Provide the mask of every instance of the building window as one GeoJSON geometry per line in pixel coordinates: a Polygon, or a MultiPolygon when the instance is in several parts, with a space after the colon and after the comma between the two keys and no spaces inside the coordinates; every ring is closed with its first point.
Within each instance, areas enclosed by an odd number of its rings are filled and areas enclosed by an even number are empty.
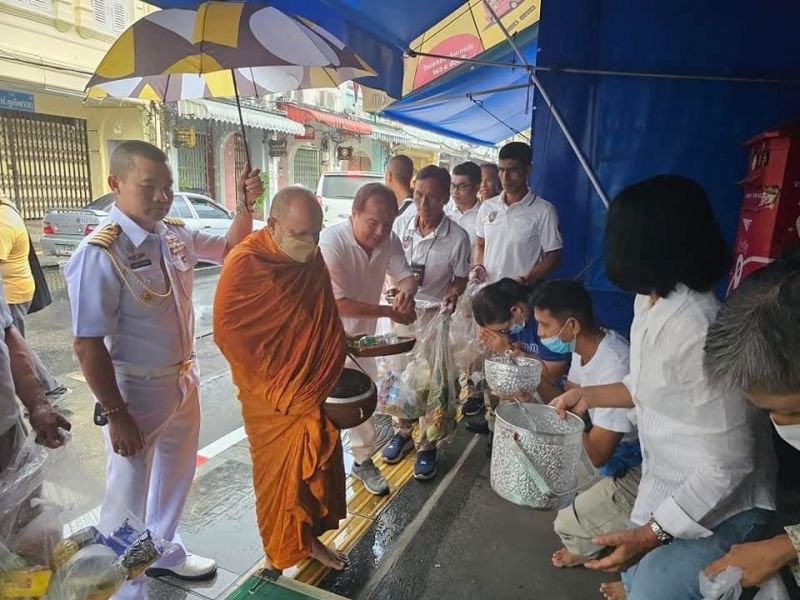
{"type": "Polygon", "coordinates": [[[120,33],[127,29],[130,19],[130,4],[129,0],[92,0],[92,4],[93,22],[98,29],[114,33],[120,33]]]}
{"type": "Polygon", "coordinates": [[[39,11],[48,12],[52,11],[52,4],[51,0],[17,0],[17,4],[39,11]]]}

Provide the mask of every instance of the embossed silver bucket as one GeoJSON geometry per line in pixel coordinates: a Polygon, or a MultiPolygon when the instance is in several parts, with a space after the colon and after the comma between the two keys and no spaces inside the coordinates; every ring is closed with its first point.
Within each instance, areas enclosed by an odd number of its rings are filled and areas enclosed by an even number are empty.
{"type": "Polygon", "coordinates": [[[578,417],[570,413],[565,420],[560,419],[553,408],[544,404],[503,404],[497,408],[491,460],[491,486],[497,494],[513,503],[539,510],[556,510],[569,504],[576,489],[578,467],[585,455],[583,448],[584,422],[578,417]]]}

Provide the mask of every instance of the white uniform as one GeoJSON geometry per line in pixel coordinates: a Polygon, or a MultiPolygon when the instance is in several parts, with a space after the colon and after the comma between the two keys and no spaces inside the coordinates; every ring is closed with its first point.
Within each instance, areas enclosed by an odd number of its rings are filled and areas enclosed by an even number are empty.
{"type": "MultiPolygon", "coordinates": [[[[399,281],[412,275],[399,239],[394,233],[371,253],[370,257],[355,239],[350,220],[327,228],[321,235],[319,246],[330,274],[334,295],[337,300],[346,298],[356,301],[372,304],[379,304],[384,282],[387,274],[399,281]]],[[[373,419],[371,418],[364,423],[348,432],[355,461],[361,464],[373,454],[376,434],[373,419]]],[[[347,335],[375,334],[377,318],[341,318],[347,335]]],[[[358,360],[374,379],[376,373],[374,359],[358,360]]]]}
{"type": "MultiPolygon", "coordinates": [[[[157,224],[154,233],[147,232],[114,206],[109,216],[90,237],[83,241],[65,268],[73,319],[73,332],[76,337],[103,337],[112,359],[120,392],[144,436],[147,448],[136,457],[126,458],[116,454],[110,444],[108,426],[103,427],[107,457],[106,497],[101,516],[101,529],[113,528],[120,520],[120,504],[140,518],[155,535],[180,543],[176,530],[194,477],[200,420],[199,393],[199,373],[194,357],[194,311],[192,299],[194,268],[198,261],[221,263],[227,247],[226,238],[190,230],[175,222],[157,224]]],[[[164,567],[179,565],[186,556],[182,548],[158,564],[164,567]]],[[[123,590],[119,596],[134,597],[123,590]]]]}
{"type": "Polygon", "coordinates": [[[522,200],[509,206],[505,200],[505,192],[488,200],[480,207],[477,222],[477,237],[485,239],[484,265],[491,283],[506,277],[517,278],[527,275],[536,264],[540,262],[546,253],[559,250],[563,247],[557,211],[552,204],[534,194],[529,190],[522,200]]]}
{"type": "Polygon", "coordinates": [[[463,212],[458,208],[454,201],[451,200],[445,208],[445,214],[468,233],[470,242],[470,248],[474,248],[477,236],[477,222],[478,214],[482,203],[476,201],[475,205],[467,211],[463,212]]]}
{"type": "Polygon", "coordinates": [[[470,242],[468,233],[447,216],[443,216],[439,225],[434,231],[423,237],[418,228],[417,214],[398,217],[393,227],[393,231],[400,238],[408,265],[421,265],[424,269],[424,277],[415,299],[432,303],[440,303],[449,289],[454,277],[466,278],[469,274],[470,256],[470,242]]]}

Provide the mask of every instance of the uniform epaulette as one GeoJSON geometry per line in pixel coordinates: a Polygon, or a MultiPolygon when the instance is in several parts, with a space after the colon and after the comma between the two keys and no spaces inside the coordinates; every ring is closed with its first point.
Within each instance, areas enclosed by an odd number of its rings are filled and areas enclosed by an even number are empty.
{"type": "Polygon", "coordinates": [[[112,222],[106,225],[94,233],[87,243],[93,245],[103,248],[109,249],[114,242],[118,239],[121,232],[120,225],[112,222]]]}
{"type": "Polygon", "coordinates": [[[163,217],[162,221],[166,224],[182,227],[185,227],[185,222],[181,218],[175,217],[168,217],[163,217]]]}

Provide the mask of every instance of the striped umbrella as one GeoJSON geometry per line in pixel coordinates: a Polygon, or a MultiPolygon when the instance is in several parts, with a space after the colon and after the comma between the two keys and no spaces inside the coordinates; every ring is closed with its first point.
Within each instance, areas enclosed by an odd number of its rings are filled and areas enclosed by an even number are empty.
{"type": "MultiPolygon", "coordinates": [[[[203,3],[196,10],[170,9],[154,12],[137,21],[116,40],[98,66],[86,89],[88,98],[124,97],[168,102],[186,99],[213,97],[234,97],[238,103],[240,95],[253,96],[306,88],[336,86],[345,81],[375,74],[368,64],[331,33],[307,19],[285,13],[273,7],[255,3],[210,1],[203,3]]],[[[244,136],[244,125],[239,105],[240,120],[244,136]]]]}

